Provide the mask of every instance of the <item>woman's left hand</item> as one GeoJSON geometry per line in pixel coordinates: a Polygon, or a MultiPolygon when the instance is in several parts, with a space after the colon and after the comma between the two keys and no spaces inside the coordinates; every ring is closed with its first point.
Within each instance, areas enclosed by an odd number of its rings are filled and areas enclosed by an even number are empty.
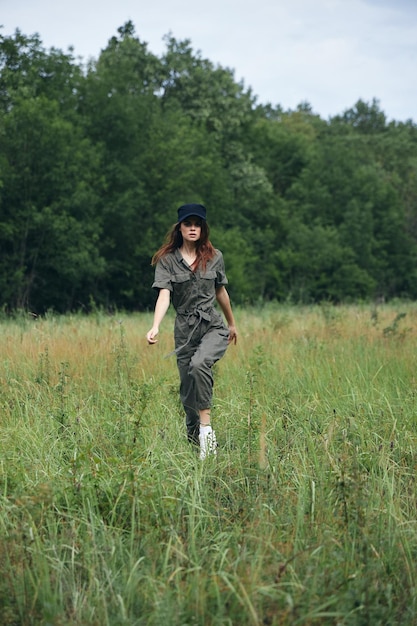
{"type": "Polygon", "coordinates": [[[238,334],[235,326],[229,326],[229,335],[228,342],[229,344],[232,343],[236,345],[237,341],[238,334]]]}

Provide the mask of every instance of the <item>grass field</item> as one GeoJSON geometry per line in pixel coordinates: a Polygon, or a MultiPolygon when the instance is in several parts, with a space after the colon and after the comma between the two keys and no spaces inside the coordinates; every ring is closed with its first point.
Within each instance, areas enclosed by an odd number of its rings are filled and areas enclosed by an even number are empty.
{"type": "Polygon", "coordinates": [[[1,625],[105,626],[266,625],[409,626],[417,624],[417,304],[401,303],[380,306],[306,307],[274,306],[236,311],[240,339],[216,367],[213,421],[220,447],[217,457],[201,462],[186,441],[175,360],[164,356],[172,350],[172,314],[166,320],[157,346],[147,346],[144,336],[151,324],[151,314],[110,316],[98,312],[87,317],[50,315],[38,320],[23,316],[0,322],[0,398],[1,420],[0,457],[0,621],[1,625]]]}

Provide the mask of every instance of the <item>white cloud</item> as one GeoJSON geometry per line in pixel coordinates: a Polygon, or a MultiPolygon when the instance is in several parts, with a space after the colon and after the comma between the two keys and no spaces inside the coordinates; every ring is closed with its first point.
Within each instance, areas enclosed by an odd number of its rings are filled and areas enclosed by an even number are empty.
{"type": "Polygon", "coordinates": [[[84,58],[97,57],[108,41],[127,20],[132,19],[140,40],[148,42],[150,51],[159,55],[165,50],[164,35],[171,31],[175,39],[190,39],[193,47],[214,63],[234,69],[236,78],[252,88],[259,101],[294,109],[301,101],[309,101],[315,111],[324,117],[337,114],[354,105],[359,98],[369,100],[377,98],[388,117],[400,120],[412,118],[417,122],[417,87],[415,79],[417,60],[417,3],[413,0],[274,0],[213,0],[209,3],[201,0],[155,0],[150,3],[143,0],[53,0],[0,0],[3,32],[10,35],[17,26],[27,35],[37,31],[46,47],[55,46],[65,50],[73,44],[75,54],[84,58]]]}

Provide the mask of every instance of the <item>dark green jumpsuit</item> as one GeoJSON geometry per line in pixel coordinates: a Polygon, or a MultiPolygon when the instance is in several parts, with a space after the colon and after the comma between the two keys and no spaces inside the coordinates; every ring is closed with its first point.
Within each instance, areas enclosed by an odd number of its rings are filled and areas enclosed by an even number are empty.
{"type": "Polygon", "coordinates": [[[208,408],[212,406],[213,383],[212,367],[225,353],[228,343],[229,331],[224,322],[222,317],[215,309],[216,289],[227,284],[227,280],[222,253],[216,249],[214,258],[208,262],[205,273],[198,268],[194,273],[177,248],[175,252],[168,254],[157,263],[153,288],[160,289],[165,288],[171,292],[171,300],[176,312],[174,332],[175,350],[180,378],[180,398],[185,410],[188,439],[198,443],[199,427],[199,410],[208,408]]]}

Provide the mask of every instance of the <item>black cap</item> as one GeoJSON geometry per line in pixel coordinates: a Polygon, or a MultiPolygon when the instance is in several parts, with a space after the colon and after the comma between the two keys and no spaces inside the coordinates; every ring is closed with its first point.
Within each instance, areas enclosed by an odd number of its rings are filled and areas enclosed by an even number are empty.
{"type": "Polygon", "coordinates": [[[178,208],[178,222],[181,222],[191,216],[195,216],[199,217],[203,220],[206,220],[206,209],[202,204],[197,204],[191,203],[193,204],[187,204],[183,205],[178,208]]]}

